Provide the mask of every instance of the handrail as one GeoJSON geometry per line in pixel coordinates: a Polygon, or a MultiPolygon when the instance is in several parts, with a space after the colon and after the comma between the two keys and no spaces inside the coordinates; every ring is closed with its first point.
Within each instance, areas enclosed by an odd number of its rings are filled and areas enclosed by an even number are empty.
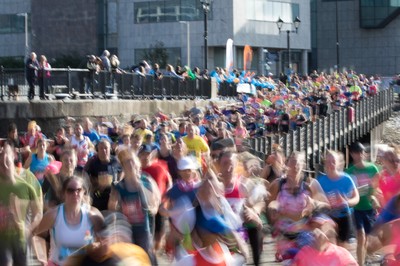
{"type": "Polygon", "coordinates": [[[295,151],[304,152],[306,157],[307,169],[315,169],[316,166],[321,164],[324,152],[329,149],[340,150],[344,149],[346,146],[368,134],[370,131],[390,118],[392,111],[394,96],[394,87],[389,87],[370,97],[364,98],[353,105],[356,116],[355,122],[349,122],[348,115],[348,107],[339,109],[324,117],[317,118],[315,122],[309,122],[294,131],[290,130],[288,134],[284,133],[254,138],[249,140],[250,152],[264,160],[268,154],[271,154],[273,145],[278,144],[282,147],[286,157],[295,151]]]}
{"type": "MultiPolygon", "coordinates": [[[[157,79],[152,75],[141,75],[137,73],[125,72],[127,73],[118,73],[103,71],[97,72],[86,69],[68,68],[55,68],[42,70],[43,72],[41,76],[44,77],[44,85],[49,94],[54,94],[61,93],[71,95],[78,93],[88,96],[97,97],[107,99],[107,95],[112,94],[117,97],[125,99],[144,98],[190,99],[199,98],[206,99],[211,98],[211,79],[182,80],[178,78],[169,76],[165,76],[161,79],[157,79]],[[49,76],[44,75],[49,72],[49,76]]],[[[24,70],[22,69],[8,69],[1,67],[0,80],[0,95],[2,99],[5,95],[9,95],[8,89],[9,85],[16,85],[20,86],[20,95],[24,97],[27,93],[24,70]]]]}

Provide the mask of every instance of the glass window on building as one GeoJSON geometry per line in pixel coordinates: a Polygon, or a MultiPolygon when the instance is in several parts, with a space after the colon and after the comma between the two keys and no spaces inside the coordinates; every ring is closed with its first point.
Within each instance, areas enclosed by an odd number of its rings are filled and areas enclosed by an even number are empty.
{"type": "MultiPolygon", "coordinates": [[[[26,32],[25,31],[25,20],[24,16],[18,16],[15,14],[0,14],[0,34],[22,33],[26,32]]],[[[29,16],[28,14],[28,18],[29,20],[29,16]]]]}
{"type": "Polygon", "coordinates": [[[226,58],[226,48],[224,47],[214,47],[214,65],[220,67],[225,68],[226,58]]]}
{"type": "Polygon", "coordinates": [[[203,19],[203,14],[202,8],[200,4],[200,1],[186,0],[181,0],[181,12],[180,10],[181,17],[181,21],[197,21],[203,19]]]}
{"type": "Polygon", "coordinates": [[[196,21],[202,19],[203,11],[199,0],[162,0],[161,1],[141,2],[135,2],[134,7],[135,23],[154,23],[167,22],[190,21],[196,21]]]}
{"type": "Polygon", "coordinates": [[[149,21],[149,3],[147,2],[138,2],[134,5],[135,23],[148,23],[149,21]]]}
{"type": "Polygon", "coordinates": [[[379,0],[360,0],[360,28],[383,28],[391,22],[400,12],[400,0],[389,0],[385,1],[379,0]]]}
{"type": "Polygon", "coordinates": [[[162,13],[163,18],[162,21],[165,22],[175,22],[180,20],[180,1],[178,0],[169,0],[168,2],[164,2],[162,13]]]}
{"type": "Polygon", "coordinates": [[[247,11],[246,15],[248,20],[266,21],[271,22],[275,22],[280,18],[284,21],[290,22],[294,20],[299,14],[299,4],[290,3],[282,2],[274,2],[262,0],[247,0],[247,11]]]}

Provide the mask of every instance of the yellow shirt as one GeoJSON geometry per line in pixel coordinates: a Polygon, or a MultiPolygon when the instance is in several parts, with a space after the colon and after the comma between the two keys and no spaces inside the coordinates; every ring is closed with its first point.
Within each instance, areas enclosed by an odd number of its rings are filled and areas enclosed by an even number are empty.
{"type": "Polygon", "coordinates": [[[209,152],[209,147],[205,140],[201,137],[197,135],[196,135],[191,139],[187,137],[189,136],[186,136],[182,138],[187,147],[188,151],[188,155],[190,155],[195,156],[200,164],[201,166],[201,154],[204,153],[209,152]]]}
{"type": "Polygon", "coordinates": [[[152,135],[153,137],[153,132],[148,129],[143,129],[139,128],[135,130],[134,133],[136,135],[142,136],[140,137],[143,139],[144,139],[146,135],[152,135]]]}

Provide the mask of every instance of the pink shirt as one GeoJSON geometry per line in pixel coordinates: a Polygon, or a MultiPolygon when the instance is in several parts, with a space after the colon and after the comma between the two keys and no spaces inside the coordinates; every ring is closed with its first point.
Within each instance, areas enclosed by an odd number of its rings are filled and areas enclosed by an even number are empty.
{"type": "Polygon", "coordinates": [[[294,259],[294,265],[299,266],[347,266],[358,265],[356,261],[349,251],[342,247],[340,247],[332,243],[328,242],[327,247],[324,251],[320,251],[309,246],[305,246],[299,251],[294,259]]]}
{"type": "Polygon", "coordinates": [[[400,192],[400,173],[397,172],[394,176],[390,175],[385,169],[383,170],[382,170],[379,176],[379,188],[382,192],[383,196],[383,200],[380,203],[382,207],[386,205],[389,200],[395,195],[400,192]]]}

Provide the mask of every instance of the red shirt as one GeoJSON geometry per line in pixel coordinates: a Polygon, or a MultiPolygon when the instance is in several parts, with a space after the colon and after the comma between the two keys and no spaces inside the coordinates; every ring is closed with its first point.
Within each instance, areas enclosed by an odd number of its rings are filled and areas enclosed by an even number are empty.
{"type": "Polygon", "coordinates": [[[142,171],[147,173],[154,179],[157,184],[161,194],[162,196],[167,191],[169,183],[169,174],[168,167],[166,162],[162,160],[155,160],[150,166],[142,168],[142,171]]]}

